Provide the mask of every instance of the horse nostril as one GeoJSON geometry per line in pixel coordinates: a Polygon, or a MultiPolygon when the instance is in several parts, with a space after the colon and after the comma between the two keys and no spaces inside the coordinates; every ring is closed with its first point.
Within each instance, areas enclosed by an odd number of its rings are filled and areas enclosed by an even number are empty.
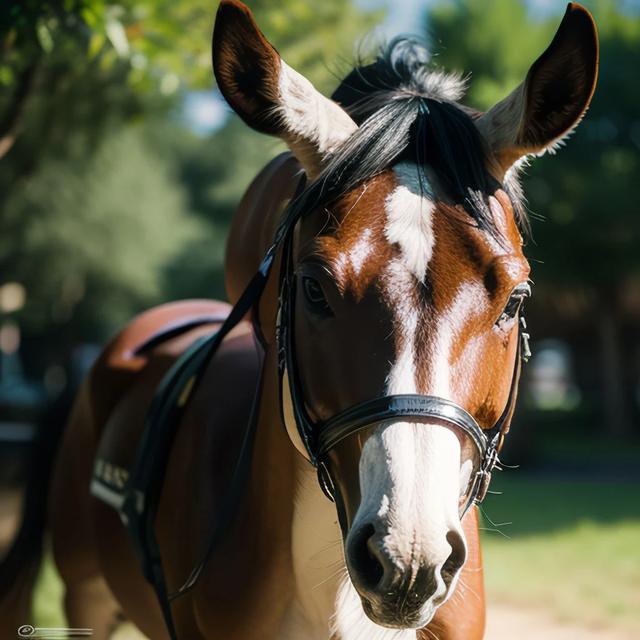
{"type": "Polygon", "coordinates": [[[373,552],[373,538],[375,531],[373,525],[368,524],[359,528],[351,538],[349,542],[349,554],[352,567],[357,574],[357,578],[365,589],[372,590],[380,583],[384,573],[384,569],[380,561],[373,552]]]}
{"type": "Polygon", "coordinates": [[[466,547],[465,542],[461,534],[455,530],[450,530],[447,535],[446,538],[452,550],[449,556],[443,565],[441,571],[442,577],[447,587],[449,586],[458,571],[462,566],[466,560],[466,547]]]}

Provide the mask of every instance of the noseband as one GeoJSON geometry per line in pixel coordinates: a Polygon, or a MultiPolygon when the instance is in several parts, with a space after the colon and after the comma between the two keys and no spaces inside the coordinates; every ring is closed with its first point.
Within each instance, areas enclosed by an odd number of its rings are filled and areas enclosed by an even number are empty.
{"type": "Polygon", "coordinates": [[[293,231],[295,219],[282,232],[282,256],[281,260],[277,330],[278,363],[280,384],[280,402],[283,420],[294,445],[317,469],[320,486],[329,499],[335,500],[335,488],[326,464],[327,453],[349,436],[375,424],[400,418],[411,418],[418,422],[431,420],[463,431],[475,445],[480,461],[478,470],[471,480],[461,512],[461,518],[472,505],[483,501],[487,493],[494,468],[514,411],[522,363],[530,358],[529,337],[524,316],[519,311],[518,326],[518,342],[508,399],[501,415],[491,428],[484,430],[470,413],[457,403],[443,397],[418,394],[392,394],[371,399],[348,407],[325,421],[313,421],[307,410],[295,359],[294,320],[296,281],[293,260],[293,231]]]}

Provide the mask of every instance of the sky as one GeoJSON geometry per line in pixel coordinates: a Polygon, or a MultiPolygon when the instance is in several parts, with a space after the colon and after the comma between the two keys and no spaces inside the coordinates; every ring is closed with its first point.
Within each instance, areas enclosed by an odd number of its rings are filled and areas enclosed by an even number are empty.
{"type": "MultiPolygon", "coordinates": [[[[355,0],[356,4],[364,8],[381,7],[387,9],[387,15],[382,27],[383,32],[388,36],[392,37],[400,33],[410,33],[421,32],[424,13],[429,6],[438,3],[446,2],[446,0],[355,0]]],[[[563,13],[568,2],[564,0],[523,0],[529,7],[532,15],[536,17],[546,17],[551,15],[563,13]]],[[[624,4],[640,3],[640,0],[623,0],[624,4]]],[[[490,0],[487,0],[487,6],[490,7],[490,0]]]]}
{"type": "Polygon", "coordinates": [[[182,117],[187,125],[194,133],[204,136],[214,131],[222,126],[225,122],[229,113],[229,109],[217,90],[190,92],[186,94],[182,111],[182,117]]]}

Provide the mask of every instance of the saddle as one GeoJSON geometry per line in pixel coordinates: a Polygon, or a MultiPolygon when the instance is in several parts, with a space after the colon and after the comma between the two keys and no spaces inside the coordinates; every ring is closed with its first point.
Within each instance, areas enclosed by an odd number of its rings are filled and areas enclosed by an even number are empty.
{"type": "Polygon", "coordinates": [[[206,325],[219,325],[218,329],[197,339],[175,362],[162,378],[156,389],[132,458],[130,452],[122,453],[111,443],[101,443],[94,465],[90,491],[92,495],[112,508],[118,513],[131,541],[145,578],[155,588],[171,638],[175,637],[169,604],[175,598],[185,593],[194,586],[204,566],[206,559],[233,517],[248,475],[256,421],[264,350],[259,340],[255,340],[259,360],[255,385],[254,402],[247,415],[247,422],[232,477],[231,485],[225,496],[207,547],[203,552],[202,561],[198,563],[183,585],[173,593],[169,593],[165,582],[161,556],[154,527],[170,453],[186,407],[207,365],[228,332],[223,329],[230,316],[203,316],[166,327],[137,347],[134,355],[141,356],[169,340],[206,325]]]}

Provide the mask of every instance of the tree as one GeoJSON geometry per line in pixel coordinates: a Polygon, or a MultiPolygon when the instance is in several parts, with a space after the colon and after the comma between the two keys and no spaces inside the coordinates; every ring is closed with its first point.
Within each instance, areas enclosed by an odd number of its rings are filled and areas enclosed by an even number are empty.
{"type": "MultiPolygon", "coordinates": [[[[74,340],[102,340],[136,311],[163,300],[191,295],[222,295],[221,271],[224,237],[233,207],[251,178],[279,147],[274,141],[249,131],[234,118],[210,139],[197,138],[183,127],[178,116],[185,92],[214,86],[209,50],[216,4],[206,0],[7,0],[0,5],[0,283],[17,280],[27,288],[27,305],[15,314],[29,343],[67,349],[74,340]]],[[[334,83],[331,60],[349,57],[354,39],[371,26],[376,15],[356,9],[351,1],[327,0],[312,9],[305,0],[286,0],[276,5],[265,0],[248,1],[266,32],[289,62],[325,89],[334,83]]],[[[31,349],[49,358],[48,348],[31,349]]]]}

